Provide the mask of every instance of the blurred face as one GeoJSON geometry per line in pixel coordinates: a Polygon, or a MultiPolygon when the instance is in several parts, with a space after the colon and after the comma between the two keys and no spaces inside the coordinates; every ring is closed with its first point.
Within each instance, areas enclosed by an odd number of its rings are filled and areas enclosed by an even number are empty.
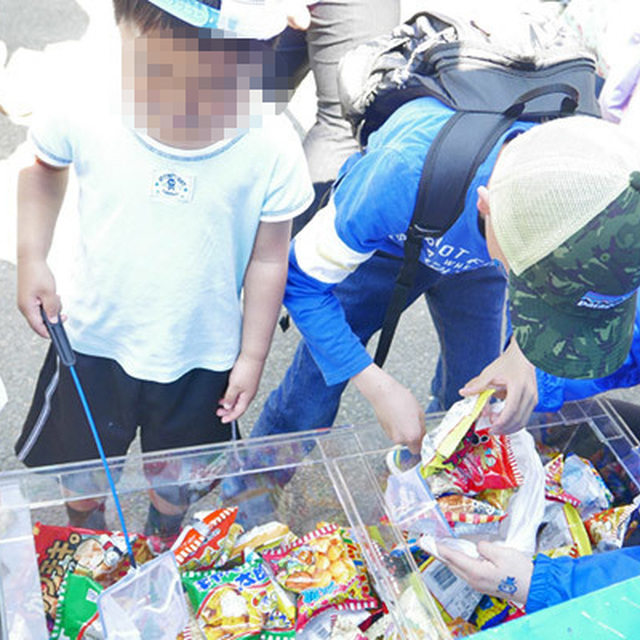
{"type": "Polygon", "coordinates": [[[137,130],[142,130],[158,140],[187,147],[196,147],[236,135],[239,129],[247,129],[253,124],[251,116],[261,113],[263,76],[264,65],[271,63],[265,57],[273,54],[257,41],[222,39],[198,42],[196,38],[180,37],[169,30],[156,31],[140,36],[123,26],[123,84],[125,112],[137,130]]]}

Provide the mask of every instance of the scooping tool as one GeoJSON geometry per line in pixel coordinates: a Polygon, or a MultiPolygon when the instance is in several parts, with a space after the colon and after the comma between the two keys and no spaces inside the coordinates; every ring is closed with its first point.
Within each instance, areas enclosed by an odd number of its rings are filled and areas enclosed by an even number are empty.
{"type": "Polygon", "coordinates": [[[98,598],[98,608],[105,637],[109,640],[174,640],[187,624],[188,618],[185,600],[174,555],[170,550],[140,567],[136,563],[120,501],[104,450],[85,394],[75,367],[77,359],[60,318],[52,324],[41,307],[41,314],[61,363],[68,368],[76,389],[100,457],[115,505],[125,542],[132,570],[121,580],[103,591],[98,598]]]}

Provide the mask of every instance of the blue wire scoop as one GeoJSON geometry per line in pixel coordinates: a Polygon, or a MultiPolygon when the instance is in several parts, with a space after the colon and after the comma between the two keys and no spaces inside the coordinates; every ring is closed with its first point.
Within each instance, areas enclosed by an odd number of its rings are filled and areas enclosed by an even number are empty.
{"type": "Polygon", "coordinates": [[[136,563],[117,491],[89,405],[75,367],[76,358],[59,315],[57,322],[52,323],[41,306],[41,315],[61,363],[69,369],[103,465],[125,540],[132,570],[124,578],[101,593],[97,603],[105,638],[112,640],[174,640],[188,622],[187,608],[174,555],[170,550],[140,567],[136,563]]]}

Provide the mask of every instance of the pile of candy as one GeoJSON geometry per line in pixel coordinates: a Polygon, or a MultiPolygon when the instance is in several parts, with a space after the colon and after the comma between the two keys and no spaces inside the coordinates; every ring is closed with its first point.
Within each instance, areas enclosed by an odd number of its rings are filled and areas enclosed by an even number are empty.
{"type": "MultiPolygon", "coordinates": [[[[359,548],[346,528],[321,522],[316,529],[301,537],[296,536],[283,523],[271,522],[246,531],[236,521],[237,508],[223,508],[214,511],[197,513],[171,546],[179,568],[184,590],[191,612],[191,620],[177,640],[231,640],[242,638],[277,640],[289,638],[352,640],[395,637],[394,626],[386,609],[373,590],[359,548]]],[[[122,534],[67,527],[49,526],[37,523],[34,532],[47,620],[52,639],[103,638],[97,605],[98,595],[125,575],[130,567],[122,534]]],[[[136,534],[132,540],[136,562],[141,565],[153,558],[157,540],[136,534]]]]}
{"type": "MultiPolygon", "coordinates": [[[[467,543],[481,539],[505,539],[506,530],[532,525],[529,553],[576,557],[622,547],[638,534],[640,496],[634,501],[617,461],[597,462],[601,475],[588,458],[563,453],[564,446],[550,439],[534,444],[530,435],[522,433],[531,444],[526,467],[516,436],[492,435],[482,414],[491,394],[455,405],[423,445],[420,462],[406,472],[388,462],[400,490],[393,494],[406,510],[393,513],[394,523],[404,529],[406,543],[440,614],[454,638],[467,636],[525,614],[521,605],[477,593],[435,557],[423,540],[430,535],[418,520],[437,517],[441,525],[467,543]],[[536,509],[525,515],[532,523],[517,520],[513,505],[528,492],[534,475],[536,509]],[[428,488],[429,505],[421,501],[412,509],[411,498],[416,501],[415,483],[428,488]],[[403,522],[397,513],[409,514],[403,522]]],[[[314,530],[297,536],[283,523],[271,522],[245,530],[237,519],[238,508],[230,507],[196,513],[169,547],[178,566],[191,620],[177,640],[301,639],[306,640],[394,640],[399,637],[395,621],[375,591],[360,550],[350,530],[333,523],[319,522],[314,530]]],[[[130,563],[122,533],[37,524],[34,533],[46,617],[52,639],[104,639],[97,604],[99,594],[129,573],[130,563]]],[[[368,544],[392,581],[411,572],[404,544],[388,553],[378,548],[376,530],[391,523],[385,519],[370,528],[368,544]]],[[[413,631],[426,640],[436,633],[419,602],[410,603],[411,589],[406,589],[396,606],[411,619],[413,631]]],[[[130,540],[137,565],[143,565],[168,548],[157,537],[134,535],[130,540]]]]}
{"type": "MultiPolygon", "coordinates": [[[[491,434],[481,413],[489,398],[489,393],[475,402],[464,401],[455,405],[429,439],[425,438],[418,470],[455,535],[464,540],[499,539],[509,519],[510,502],[522,487],[524,479],[509,436],[491,434]]],[[[544,511],[536,527],[534,555],[542,553],[551,557],[565,556],[578,557],[627,545],[638,526],[640,497],[625,504],[615,498],[590,460],[574,454],[566,455],[552,446],[538,441],[535,454],[544,465],[544,511]]],[[[464,637],[524,615],[522,606],[475,592],[430,553],[423,536],[415,534],[416,523],[412,522],[413,532],[405,529],[405,537],[423,577],[453,637],[464,637]]],[[[621,483],[622,469],[610,470],[610,480],[621,483]]]]}

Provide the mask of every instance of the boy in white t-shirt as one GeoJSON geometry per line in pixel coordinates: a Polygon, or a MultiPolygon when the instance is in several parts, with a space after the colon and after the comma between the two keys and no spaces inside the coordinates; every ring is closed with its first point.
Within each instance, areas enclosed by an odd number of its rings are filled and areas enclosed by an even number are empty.
{"type": "MultiPolygon", "coordinates": [[[[114,0],[115,15],[122,37],[122,92],[125,117],[80,78],[83,97],[59,113],[36,119],[30,134],[36,150],[36,163],[21,173],[19,183],[18,296],[20,309],[35,332],[47,336],[39,308],[55,323],[64,304],[64,324],[77,357],[77,368],[108,456],[124,455],[140,426],[142,450],[156,450],[228,440],[233,421],[242,415],[256,393],[281,304],[286,277],[291,218],[306,209],[314,197],[300,142],[286,117],[265,116],[262,101],[272,66],[267,40],[286,25],[286,13],[277,0],[253,3],[245,19],[242,10],[222,29],[220,0],[114,0]],[[47,258],[71,163],[77,172],[79,188],[79,243],[76,276],[68,295],[61,302],[47,258]]],[[[60,365],[51,347],[41,371],[32,405],[15,451],[29,467],[97,458],[97,452],[68,371],[60,365]]],[[[153,491],[147,532],[175,532],[187,505],[153,491]]],[[[104,505],[92,500],[76,501],[68,508],[71,524],[104,527],[104,505]]]]}

